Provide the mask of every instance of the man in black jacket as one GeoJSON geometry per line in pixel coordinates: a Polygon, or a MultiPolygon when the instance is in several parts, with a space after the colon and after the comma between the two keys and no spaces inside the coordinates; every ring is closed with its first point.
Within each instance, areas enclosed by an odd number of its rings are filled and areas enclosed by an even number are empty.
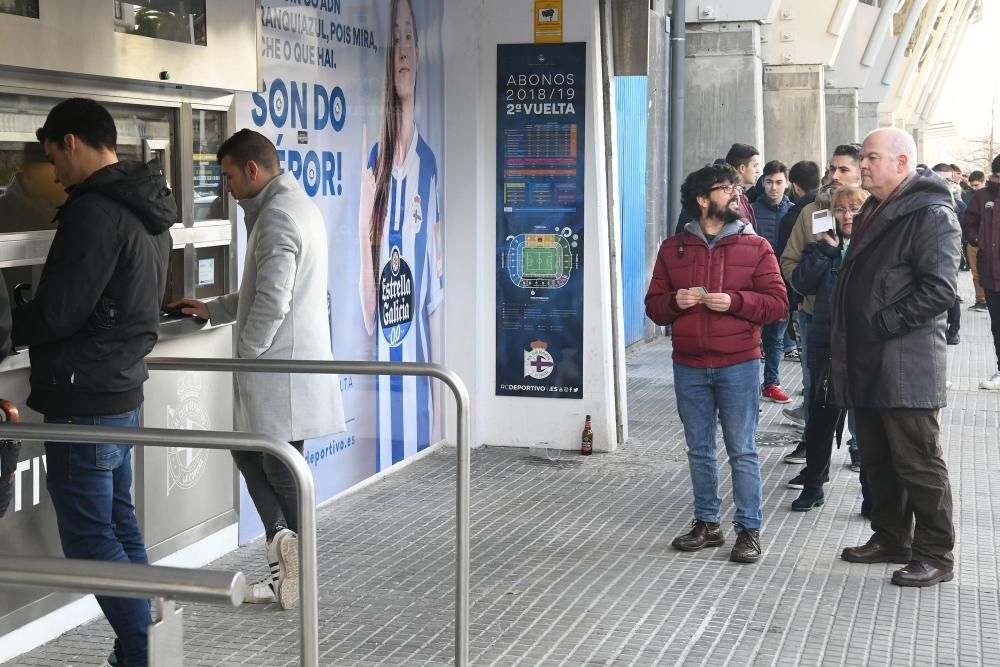
{"type": "MultiPolygon", "coordinates": [[[[156,342],[171,240],[167,230],[178,219],[176,205],[159,165],[117,159],[117,131],[110,113],[95,101],[76,98],[56,104],[36,134],[54,168],[56,180],[66,188],[69,197],[56,215],[57,228],[33,300],[13,311],[14,345],[28,345],[31,363],[29,407],[44,415],[46,423],[78,424],[137,427],[147,372],[144,359],[156,342]]],[[[46,442],[47,486],[55,511],[64,555],[71,558],[140,563],[148,562],[131,495],[131,454],[129,445],[46,442]]],[[[147,634],[151,618],[148,600],[100,597],[96,598],[116,635],[115,650],[118,665],[147,666],[147,634]]]]}
{"type": "Polygon", "coordinates": [[[943,315],[956,296],[961,236],[947,183],[930,171],[914,171],[916,147],[911,135],[894,127],[871,132],[864,142],[861,167],[862,186],[872,194],[855,219],[851,247],[843,261],[831,303],[831,402],[840,407],[855,407],[861,461],[876,503],[870,519],[874,534],[865,545],[844,549],[842,559],[852,562],[909,562],[893,574],[892,583],[902,586],[928,586],[953,579],[954,526],[948,469],[939,443],[939,409],[946,405],[946,347],[943,315]]]}

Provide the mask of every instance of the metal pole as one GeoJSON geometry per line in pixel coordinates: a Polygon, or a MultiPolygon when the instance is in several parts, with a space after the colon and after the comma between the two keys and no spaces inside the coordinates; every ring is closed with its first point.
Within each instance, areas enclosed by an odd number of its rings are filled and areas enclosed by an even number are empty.
{"type": "MultiPolygon", "coordinates": [[[[154,370],[191,370],[229,372],[316,373],[325,374],[396,375],[433,377],[443,382],[452,392],[456,401],[457,429],[456,536],[455,665],[467,667],[469,659],[470,517],[471,437],[470,413],[471,405],[467,389],[463,381],[454,371],[437,364],[404,362],[341,361],[254,359],[167,358],[146,358],[147,367],[154,370]]],[[[302,457],[298,456],[299,461],[309,471],[302,457]]]]}
{"type": "Polygon", "coordinates": [[[294,477],[298,492],[300,516],[299,542],[301,642],[301,664],[305,667],[319,667],[318,654],[318,586],[316,540],[316,508],[314,484],[308,465],[303,458],[289,443],[261,434],[151,428],[135,428],[57,424],[0,423],[0,438],[57,442],[129,444],[143,446],[172,447],[182,444],[195,448],[229,450],[238,449],[273,455],[286,464],[294,477]]]}
{"type": "Polygon", "coordinates": [[[668,202],[667,236],[671,235],[681,212],[680,187],[683,178],[684,160],[684,125],[686,74],[685,68],[686,0],[674,0],[670,19],[671,63],[669,118],[670,131],[669,135],[668,202]]]}
{"type": "Polygon", "coordinates": [[[147,598],[154,596],[168,599],[237,606],[242,604],[245,582],[244,573],[236,572],[143,565],[139,564],[33,556],[29,557],[1,556],[0,561],[0,585],[18,587],[54,589],[88,594],[93,593],[118,597],[147,598]]]}

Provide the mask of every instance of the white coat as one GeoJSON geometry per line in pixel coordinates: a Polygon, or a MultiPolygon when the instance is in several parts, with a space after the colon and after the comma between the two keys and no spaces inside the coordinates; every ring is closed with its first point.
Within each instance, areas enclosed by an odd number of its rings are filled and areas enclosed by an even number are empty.
{"type": "MultiPolygon", "coordinates": [[[[293,175],[287,173],[274,178],[255,197],[241,201],[248,232],[245,263],[239,291],[207,303],[212,324],[236,321],[236,357],[246,359],[332,360],[330,326],[327,301],[328,249],[324,220],[317,206],[311,201],[293,175]]],[[[286,441],[296,441],[345,431],[345,423],[339,379],[336,375],[308,374],[236,373],[236,425],[239,430],[268,434],[286,441]]]]}

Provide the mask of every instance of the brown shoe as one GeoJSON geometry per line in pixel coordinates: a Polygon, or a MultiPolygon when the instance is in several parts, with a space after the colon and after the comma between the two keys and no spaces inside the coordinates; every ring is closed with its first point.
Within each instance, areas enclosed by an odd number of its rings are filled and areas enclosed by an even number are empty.
{"type": "Polygon", "coordinates": [[[943,568],[925,561],[912,560],[903,568],[894,572],[891,580],[894,585],[908,587],[926,587],[953,580],[953,570],[943,568]]]}
{"type": "Polygon", "coordinates": [[[730,555],[730,560],[734,562],[747,563],[754,563],[758,561],[762,555],[762,551],[759,538],[759,530],[745,529],[739,533],[735,544],[730,555]]]}
{"type": "Polygon", "coordinates": [[[721,546],[726,542],[719,523],[709,523],[694,519],[692,523],[692,530],[685,534],[677,537],[671,543],[673,548],[683,551],[696,551],[708,547],[721,546]]]}
{"type": "Polygon", "coordinates": [[[856,563],[874,563],[889,562],[901,564],[910,563],[910,549],[902,550],[880,543],[874,535],[866,544],[859,546],[846,548],[842,551],[841,558],[846,561],[856,563]]]}

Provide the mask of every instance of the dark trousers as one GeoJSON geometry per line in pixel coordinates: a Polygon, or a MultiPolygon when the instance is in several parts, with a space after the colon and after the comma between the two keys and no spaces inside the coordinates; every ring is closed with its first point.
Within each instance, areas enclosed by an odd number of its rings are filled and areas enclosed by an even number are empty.
{"type": "Polygon", "coordinates": [[[961,302],[956,299],[954,303],[947,311],[947,334],[955,334],[960,331],[961,323],[961,302]]]}
{"type": "Polygon", "coordinates": [[[952,498],[947,466],[939,442],[938,409],[861,409],[856,410],[859,446],[863,467],[874,499],[871,526],[879,541],[899,549],[912,546],[913,559],[928,561],[946,568],[953,568],[954,527],[952,517],[952,498]]]}
{"type": "MultiPolygon", "coordinates": [[[[287,528],[298,534],[299,515],[295,480],[287,466],[278,459],[270,455],[234,449],[231,453],[236,465],[246,480],[247,488],[265,528],[266,537],[269,542],[281,528],[287,528]]],[[[303,453],[303,440],[290,442],[299,452],[303,453]]]]}
{"type": "Polygon", "coordinates": [[[842,410],[827,405],[824,394],[824,383],[829,374],[829,362],[815,362],[816,368],[810,366],[811,384],[811,394],[809,402],[809,417],[807,421],[804,436],[806,451],[806,467],[801,473],[805,487],[819,487],[828,482],[833,444],[837,426],[841,416],[842,410]]]}
{"type": "Polygon", "coordinates": [[[1000,369],[1000,291],[984,289],[984,293],[989,314],[994,345],[998,363],[998,369],[1000,369]]]}

